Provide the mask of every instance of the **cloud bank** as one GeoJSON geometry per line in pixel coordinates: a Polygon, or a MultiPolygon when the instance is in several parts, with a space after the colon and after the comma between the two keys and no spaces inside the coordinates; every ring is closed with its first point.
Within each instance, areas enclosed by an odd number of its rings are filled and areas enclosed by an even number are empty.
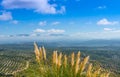
{"type": "Polygon", "coordinates": [[[65,11],[65,6],[59,6],[56,4],[51,4],[50,5],[49,0],[3,0],[1,4],[5,9],[31,9],[35,11],[36,12],[46,14],[51,14],[64,13],[65,11]],[[61,9],[56,9],[59,7],[61,9]]]}
{"type": "Polygon", "coordinates": [[[12,16],[11,12],[9,12],[3,11],[1,15],[0,13],[0,20],[5,21],[12,20],[13,19],[12,16]]]}
{"type": "Polygon", "coordinates": [[[108,19],[104,18],[100,20],[97,22],[97,25],[115,25],[119,23],[118,21],[108,21],[108,19]]]}
{"type": "Polygon", "coordinates": [[[32,32],[38,33],[42,33],[53,34],[62,34],[66,31],[65,30],[59,29],[50,29],[46,30],[42,29],[36,29],[32,32]]]}

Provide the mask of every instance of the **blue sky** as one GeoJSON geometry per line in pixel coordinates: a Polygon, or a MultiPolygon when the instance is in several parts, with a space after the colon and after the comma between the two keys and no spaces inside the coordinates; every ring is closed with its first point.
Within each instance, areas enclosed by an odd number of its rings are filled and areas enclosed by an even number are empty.
{"type": "Polygon", "coordinates": [[[41,41],[44,40],[48,41],[53,40],[80,40],[99,39],[119,39],[120,37],[120,4],[119,6],[120,1],[118,0],[0,0],[0,42],[14,41],[18,41],[22,40],[26,41],[31,40],[37,40],[41,41]]]}

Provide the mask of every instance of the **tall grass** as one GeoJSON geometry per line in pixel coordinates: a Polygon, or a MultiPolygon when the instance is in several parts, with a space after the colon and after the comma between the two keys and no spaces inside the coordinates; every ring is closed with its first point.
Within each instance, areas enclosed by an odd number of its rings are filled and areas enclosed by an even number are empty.
{"type": "Polygon", "coordinates": [[[109,77],[109,74],[111,73],[107,72],[103,72],[101,68],[97,69],[98,70],[93,70],[94,66],[93,67],[91,63],[89,63],[89,56],[87,56],[84,58],[83,59],[81,58],[80,57],[81,54],[80,51],[76,54],[73,52],[70,56],[69,58],[69,55],[63,54],[60,52],[59,54],[57,51],[53,51],[53,53],[50,58],[47,58],[46,53],[46,51],[44,47],[40,47],[39,49],[36,43],[34,43],[34,50],[36,58],[36,60],[39,66],[39,69],[40,77],[109,77]]]}

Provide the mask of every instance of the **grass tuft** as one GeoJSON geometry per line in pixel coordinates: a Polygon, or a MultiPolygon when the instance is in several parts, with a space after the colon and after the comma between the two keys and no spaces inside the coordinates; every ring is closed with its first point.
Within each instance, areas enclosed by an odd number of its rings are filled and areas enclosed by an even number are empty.
{"type": "Polygon", "coordinates": [[[40,47],[38,50],[38,47],[36,43],[34,43],[34,50],[36,58],[37,63],[38,61],[39,69],[40,77],[109,77],[110,72],[109,74],[109,72],[104,72],[100,69],[102,68],[96,69],[98,70],[93,70],[94,66],[90,63],[89,62],[89,56],[86,57],[81,60],[80,55],[81,55],[80,51],[76,54],[75,55],[74,51],[70,56],[70,59],[69,57],[66,57],[70,55],[68,55],[64,54],[60,52],[59,54],[57,51],[53,51],[52,57],[48,58],[47,59],[46,51],[44,47],[40,47]],[[74,56],[76,55],[76,57],[74,56]]]}

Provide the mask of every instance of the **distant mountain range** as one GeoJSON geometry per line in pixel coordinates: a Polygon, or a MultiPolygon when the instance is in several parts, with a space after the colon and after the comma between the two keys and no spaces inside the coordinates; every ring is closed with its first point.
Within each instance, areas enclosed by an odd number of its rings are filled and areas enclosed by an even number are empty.
{"type": "Polygon", "coordinates": [[[38,42],[39,45],[43,45],[51,47],[67,47],[76,46],[74,47],[83,46],[120,46],[120,40],[88,40],[86,41],[63,41],[49,42],[38,42]]]}
{"type": "MultiPolygon", "coordinates": [[[[40,41],[36,42],[40,45],[42,45],[50,47],[67,47],[76,46],[74,47],[83,46],[120,46],[120,40],[103,40],[99,39],[101,40],[94,40],[80,41],[75,40],[77,41],[62,41],[48,42],[38,42],[40,41]]],[[[11,44],[33,44],[33,42],[18,42],[16,43],[8,43],[11,44]]],[[[6,42],[6,44],[7,44],[7,43],[6,42]]]]}

